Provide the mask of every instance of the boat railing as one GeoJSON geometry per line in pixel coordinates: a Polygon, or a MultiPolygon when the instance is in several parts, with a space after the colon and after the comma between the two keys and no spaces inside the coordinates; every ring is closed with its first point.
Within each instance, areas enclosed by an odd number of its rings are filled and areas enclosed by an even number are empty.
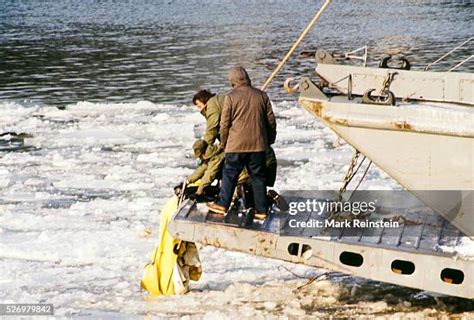
{"type": "MultiPolygon", "coordinates": [[[[431,67],[437,64],[456,51],[462,48],[467,44],[473,40],[474,40],[474,37],[471,37],[460,44],[433,62],[428,64],[424,69],[424,71],[426,71],[431,67]]],[[[471,56],[464,60],[459,63],[448,71],[449,72],[454,70],[458,68],[466,62],[472,59],[473,55],[471,55],[471,56]]]]}

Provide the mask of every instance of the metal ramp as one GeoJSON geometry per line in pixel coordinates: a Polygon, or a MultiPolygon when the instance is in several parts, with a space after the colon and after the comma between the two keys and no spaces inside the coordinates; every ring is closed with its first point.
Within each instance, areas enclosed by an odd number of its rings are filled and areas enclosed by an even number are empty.
{"type": "MultiPolygon", "coordinates": [[[[425,212],[403,213],[404,222],[397,230],[383,229],[377,232],[362,230],[357,234],[352,234],[343,229],[322,230],[320,234],[315,235],[314,230],[302,229],[296,233],[289,229],[290,216],[286,213],[276,212],[262,224],[248,223],[242,211],[236,210],[229,212],[225,219],[219,218],[209,213],[205,205],[187,199],[176,212],[168,228],[174,237],[186,241],[190,241],[221,248],[328,269],[373,280],[470,299],[474,299],[474,257],[467,258],[459,256],[454,252],[441,251],[440,246],[449,248],[457,245],[463,235],[443,218],[429,211],[425,212]]],[[[328,218],[317,214],[309,214],[303,218],[308,221],[328,218]]]]}

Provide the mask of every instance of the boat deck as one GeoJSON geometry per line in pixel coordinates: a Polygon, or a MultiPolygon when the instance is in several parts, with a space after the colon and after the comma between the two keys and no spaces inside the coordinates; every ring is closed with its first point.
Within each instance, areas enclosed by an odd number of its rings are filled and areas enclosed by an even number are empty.
{"type": "MultiPolygon", "coordinates": [[[[210,213],[204,205],[187,199],[178,210],[169,226],[170,232],[179,239],[246,253],[324,268],[375,280],[466,298],[474,298],[474,259],[458,256],[455,251],[445,249],[455,247],[464,235],[442,217],[430,211],[403,213],[403,217],[393,217],[393,212],[385,211],[384,218],[391,216],[400,222],[398,228],[361,228],[357,229],[344,227],[302,228],[294,228],[290,226],[293,216],[277,210],[262,223],[255,222],[247,216],[245,211],[236,209],[230,212],[224,217],[210,213]]],[[[323,221],[328,219],[328,215],[309,213],[299,217],[298,221],[323,221]]]]}

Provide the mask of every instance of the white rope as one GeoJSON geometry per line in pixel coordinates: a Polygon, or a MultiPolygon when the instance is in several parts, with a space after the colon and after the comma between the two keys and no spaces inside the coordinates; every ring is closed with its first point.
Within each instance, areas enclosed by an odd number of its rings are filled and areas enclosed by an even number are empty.
{"type": "Polygon", "coordinates": [[[474,56],[474,55],[471,55],[471,56],[462,61],[455,66],[449,70],[447,71],[450,72],[458,68],[468,61],[472,59],[474,56]]]}
{"type": "Polygon", "coordinates": [[[474,37],[472,37],[470,38],[459,45],[451,50],[441,57],[435,61],[427,65],[424,69],[424,71],[426,71],[432,66],[443,60],[445,58],[457,50],[461,48],[466,44],[470,42],[470,41],[474,39],[474,37]]]}

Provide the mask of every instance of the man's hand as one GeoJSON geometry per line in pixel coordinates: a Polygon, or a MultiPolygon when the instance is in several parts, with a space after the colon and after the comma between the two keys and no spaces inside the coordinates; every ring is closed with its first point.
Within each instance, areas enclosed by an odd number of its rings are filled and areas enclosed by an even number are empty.
{"type": "Polygon", "coordinates": [[[180,195],[182,191],[183,183],[181,183],[179,184],[174,186],[173,188],[175,195],[179,196],[180,195]]]}

